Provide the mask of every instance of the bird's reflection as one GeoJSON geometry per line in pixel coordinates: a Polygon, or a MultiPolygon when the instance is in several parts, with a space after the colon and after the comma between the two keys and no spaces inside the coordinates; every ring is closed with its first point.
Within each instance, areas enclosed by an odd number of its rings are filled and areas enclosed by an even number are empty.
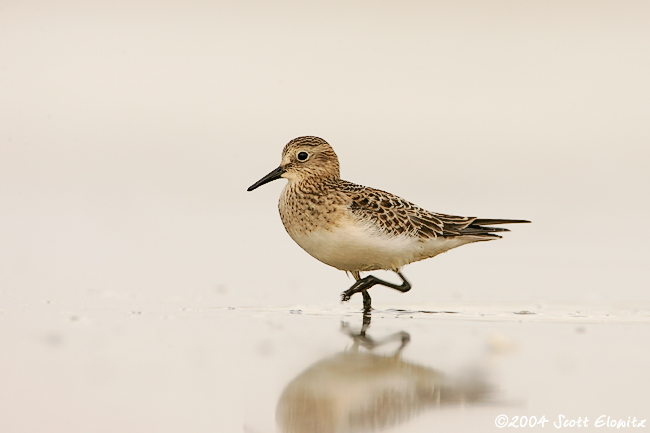
{"type": "Polygon", "coordinates": [[[485,379],[480,375],[453,382],[449,380],[440,372],[430,368],[403,360],[400,355],[411,339],[407,332],[399,332],[377,340],[367,335],[367,330],[370,325],[370,315],[364,315],[361,331],[355,334],[346,323],[341,327],[354,341],[351,349],[315,363],[294,379],[285,389],[279,400],[276,412],[276,419],[281,431],[287,433],[319,433],[376,431],[405,422],[424,410],[445,405],[474,403],[488,400],[489,388],[485,379]],[[372,353],[375,348],[391,342],[399,342],[399,346],[392,354],[384,355],[372,353]]]}

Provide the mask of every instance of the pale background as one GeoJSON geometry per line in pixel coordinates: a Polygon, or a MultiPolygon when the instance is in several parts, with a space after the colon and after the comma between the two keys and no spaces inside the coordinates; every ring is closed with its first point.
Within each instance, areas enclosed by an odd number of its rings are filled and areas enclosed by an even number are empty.
{"type": "MultiPolygon", "coordinates": [[[[35,393],[48,402],[48,392],[36,385],[40,377],[59,376],[46,360],[39,376],[23,362],[45,356],[27,344],[68,335],[46,319],[61,312],[103,324],[91,311],[109,312],[231,307],[278,308],[339,308],[339,293],[353,283],[345,274],[313,260],[288,238],[277,214],[277,201],[284,179],[247,194],[246,188],[278,165],[283,145],[298,135],[318,135],[329,141],[340,157],[343,179],[390,191],[433,211],[482,217],[531,219],[534,224],[517,226],[501,241],[469,246],[404,269],[415,289],[405,295],[378,287],[372,298],[384,307],[438,309],[444,304],[531,305],[606,306],[644,306],[650,301],[650,235],[645,221],[650,212],[650,4],[646,1],[348,2],[96,1],[24,2],[4,0],[0,5],[0,314],[3,318],[3,358],[13,353],[2,395],[20,389],[19,378],[32,378],[35,393]]],[[[26,414],[15,425],[25,432],[33,419],[26,414]]],[[[4,409],[21,414],[21,402],[4,409]]],[[[127,351],[115,350],[118,361],[127,351]]],[[[358,298],[348,308],[358,309],[358,298]]]]}

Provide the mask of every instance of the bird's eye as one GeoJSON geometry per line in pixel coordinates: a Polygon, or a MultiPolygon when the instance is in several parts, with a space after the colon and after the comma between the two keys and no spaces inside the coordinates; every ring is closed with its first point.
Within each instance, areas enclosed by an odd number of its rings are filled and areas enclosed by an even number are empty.
{"type": "Polygon", "coordinates": [[[299,152],[297,155],[298,160],[301,161],[306,161],[309,155],[307,154],[309,153],[302,151],[304,152],[299,152]]]}

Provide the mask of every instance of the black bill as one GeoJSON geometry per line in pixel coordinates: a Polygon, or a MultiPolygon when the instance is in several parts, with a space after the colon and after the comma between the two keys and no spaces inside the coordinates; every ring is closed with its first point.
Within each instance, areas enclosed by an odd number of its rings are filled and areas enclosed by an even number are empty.
{"type": "Polygon", "coordinates": [[[247,191],[252,191],[260,186],[280,178],[285,171],[282,167],[279,167],[274,170],[266,175],[247,189],[247,191]]]}

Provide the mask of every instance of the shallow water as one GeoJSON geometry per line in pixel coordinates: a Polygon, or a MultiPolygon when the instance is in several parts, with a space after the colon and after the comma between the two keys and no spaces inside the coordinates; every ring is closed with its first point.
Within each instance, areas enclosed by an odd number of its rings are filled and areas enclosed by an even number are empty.
{"type": "Polygon", "coordinates": [[[546,430],[563,415],[571,419],[588,418],[590,432],[599,416],[650,418],[647,389],[650,385],[647,344],[650,333],[650,309],[620,305],[617,309],[595,306],[577,311],[569,306],[534,306],[446,305],[444,309],[412,308],[375,310],[364,329],[362,314],[347,306],[327,310],[302,306],[275,309],[192,307],[170,304],[156,306],[116,305],[111,307],[69,308],[48,304],[1,311],[1,328],[20,330],[0,337],[5,354],[0,360],[0,378],[4,391],[0,414],[5,432],[134,431],[356,432],[493,431],[498,416],[547,419],[546,430]]]}

